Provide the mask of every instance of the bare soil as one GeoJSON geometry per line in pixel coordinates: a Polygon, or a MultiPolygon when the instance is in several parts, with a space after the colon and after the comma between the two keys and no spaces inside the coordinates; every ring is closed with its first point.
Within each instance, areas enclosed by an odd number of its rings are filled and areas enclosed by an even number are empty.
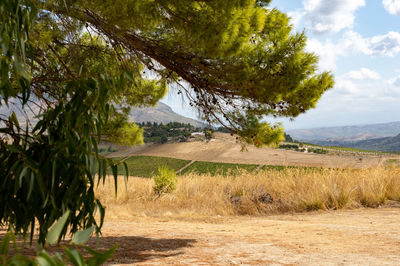
{"type": "Polygon", "coordinates": [[[261,217],[239,217],[173,218],[163,217],[159,218],[139,217],[127,220],[108,220],[105,224],[103,230],[104,237],[101,241],[101,246],[108,247],[116,243],[121,244],[110,264],[161,265],[233,265],[237,264],[250,265],[400,265],[400,208],[382,208],[380,209],[365,209],[310,213],[261,217]]]}
{"type": "Polygon", "coordinates": [[[153,145],[122,149],[110,155],[113,157],[136,155],[143,155],[169,157],[188,160],[234,163],[239,163],[269,165],[300,166],[358,168],[375,166],[381,164],[386,160],[390,158],[400,158],[398,155],[380,155],[350,152],[345,152],[338,154],[318,154],[298,152],[289,150],[267,148],[256,148],[253,146],[248,146],[247,151],[241,152],[241,144],[236,142],[236,139],[228,134],[220,133],[215,133],[215,138],[208,142],[199,141],[176,143],[169,143],[161,145],[153,145]]]}

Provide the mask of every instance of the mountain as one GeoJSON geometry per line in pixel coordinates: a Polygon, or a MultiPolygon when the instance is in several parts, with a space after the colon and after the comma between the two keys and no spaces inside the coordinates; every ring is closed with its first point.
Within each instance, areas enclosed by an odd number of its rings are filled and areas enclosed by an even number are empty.
{"type": "Polygon", "coordinates": [[[288,130],[287,133],[293,138],[297,140],[309,142],[318,142],[322,141],[339,142],[353,142],[363,140],[381,138],[397,136],[400,132],[400,122],[392,122],[390,123],[375,124],[348,126],[334,127],[316,128],[308,129],[288,130]]]}
{"type": "Polygon", "coordinates": [[[144,122],[150,122],[165,123],[172,122],[189,123],[196,127],[205,127],[206,124],[200,121],[182,116],[174,112],[171,107],[161,102],[159,102],[155,107],[137,108],[132,108],[130,114],[129,121],[144,122]]]}
{"type": "MultiPolygon", "coordinates": [[[[167,105],[161,102],[160,102],[154,107],[140,108],[132,107],[129,116],[129,120],[139,122],[150,122],[165,123],[172,122],[189,123],[194,126],[202,128],[206,126],[206,124],[200,121],[182,116],[176,113],[167,105]]],[[[20,104],[15,104],[9,108],[4,105],[0,106],[0,114],[7,116],[11,115],[13,110],[17,116],[20,123],[23,124],[25,123],[25,115],[20,112],[20,104]]],[[[34,118],[34,114],[27,109],[27,115],[29,119],[32,123],[36,123],[37,119],[34,118]]],[[[37,106],[33,106],[33,110],[38,113],[39,111],[37,106]]]]}

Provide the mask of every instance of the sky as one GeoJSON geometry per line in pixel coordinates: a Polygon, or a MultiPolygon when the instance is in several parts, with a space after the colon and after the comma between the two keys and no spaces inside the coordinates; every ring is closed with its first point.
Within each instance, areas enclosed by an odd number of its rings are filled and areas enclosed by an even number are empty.
{"type": "MultiPolygon", "coordinates": [[[[316,107],[290,121],[288,119],[268,120],[282,123],[286,129],[293,129],[381,123],[396,121],[400,121],[400,0],[273,0],[270,6],[288,14],[294,27],[294,31],[300,32],[305,31],[307,38],[307,50],[313,52],[319,56],[319,70],[324,71],[331,71],[335,77],[335,87],[323,95],[316,107]]],[[[196,118],[196,112],[188,107],[186,103],[176,96],[176,91],[172,90],[162,101],[170,105],[175,112],[189,117],[196,118]]]]}

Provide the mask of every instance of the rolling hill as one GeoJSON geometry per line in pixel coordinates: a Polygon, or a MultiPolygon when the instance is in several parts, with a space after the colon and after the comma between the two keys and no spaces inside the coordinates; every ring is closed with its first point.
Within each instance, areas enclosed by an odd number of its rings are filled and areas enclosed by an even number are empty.
{"type": "Polygon", "coordinates": [[[313,143],[318,142],[321,144],[321,140],[323,142],[331,141],[329,142],[354,142],[362,140],[390,137],[397,136],[400,132],[400,121],[398,122],[385,123],[377,124],[361,125],[349,126],[333,127],[315,128],[308,129],[288,130],[287,133],[293,138],[297,140],[309,142],[313,143]]]}
{"type": "Polygon", "coordinates": [[[159,102],[156,107],[138,108],[132,108],[130,114],[130,121],[143,122],[151,122],[164,123],[172,122],[189,123],[196,127],[205,127],[206,124],[200,121],[186,117],[185,117],[174,112],[171,107],[161,102],[159,102]]]}
{"type": "Polygon", "coordinates": [[[334,146],[354,148],[364,150],[374,151],[389,152],[395,152],[400,153],[400,134],[396,135],[398,136],[390,137],[378,138],[363,140],[352,142],[330,141],[313,141],[312,143],[325,146],[334,146]]]}

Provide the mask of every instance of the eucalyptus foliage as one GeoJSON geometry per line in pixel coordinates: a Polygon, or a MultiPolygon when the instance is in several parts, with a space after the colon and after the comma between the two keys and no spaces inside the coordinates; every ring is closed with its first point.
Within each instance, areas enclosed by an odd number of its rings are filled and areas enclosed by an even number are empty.
{"type": "MultiPolygon", "coordinates": [[[[92,249],[88,246],[85,245],[90,238],[95,228],[94,227],[90,227],[84,230],[76,232],[73,236],[69,244],[69,247],[64,247],[64,255],[58,252],[51,254],[45,248],[38,246],[37,255],[33,258],[22,255],[23,247],[19,248],[13,229],[9,228],[8,232],[4,236],[0,244],[0,263],[3,265],[30,265],[34,266],[39,265],[43,266],[47,265],[58,266],[70,265],[79,266],[93,266],[100,265],[110,259],[119,245],[116,245],[105,251],[100,252],[92,249]],[[91,256],[85,259],[79,249],[84,249],[91,256]],[[13,249],[14,256],[9,256],[9,250],[13,249]],[[11,249],[10,244],[12,244],[11,249]]],[[[47,234],[45,246],[48,244],[55,244],[60,239],[63,230],[70,215],[70,211],[66,211],[62,216],[51,228],[47,234]]]]}
{"type": "MultiPolygon", "coordinates": [[[[197,110],[202,118],[212,123],[219,123],[240,136],[242,141],[259,146],[278,143],[283,137],[282,127],[261,121],[263,116],[276,116],[295,117],[313,107],[324,92],[333,86],[333,76],[328,72],[317,72],[318,57],[305,51],[306,39],[304,33],[294,33],[288,17],[279,11],[268,7],[270,0],[28,0],[1,0],[0,5],[0,197],[0,223],[14,225],[17,232],[32,233],[36,222],[39,227],[39,241],[43,243],[49,228],[66,210],[72,211],[67,222],[72,232],[93,226],[100,231],[105,210],[94,195],[95,176],[104,181],[107,166],[111,167],[116,180],[117,166],[98,155],[97,144],[103,137],[122,144],[142,143],[142,131],[136,124],[126,121],[130,106],[147,106],[156,104],[172,85],[197,110]],[[100,221],[95,220],[96,211],[100,213],[100,221]]],[[[60,235],[66,235],[66,226],[60,235]]]]}

